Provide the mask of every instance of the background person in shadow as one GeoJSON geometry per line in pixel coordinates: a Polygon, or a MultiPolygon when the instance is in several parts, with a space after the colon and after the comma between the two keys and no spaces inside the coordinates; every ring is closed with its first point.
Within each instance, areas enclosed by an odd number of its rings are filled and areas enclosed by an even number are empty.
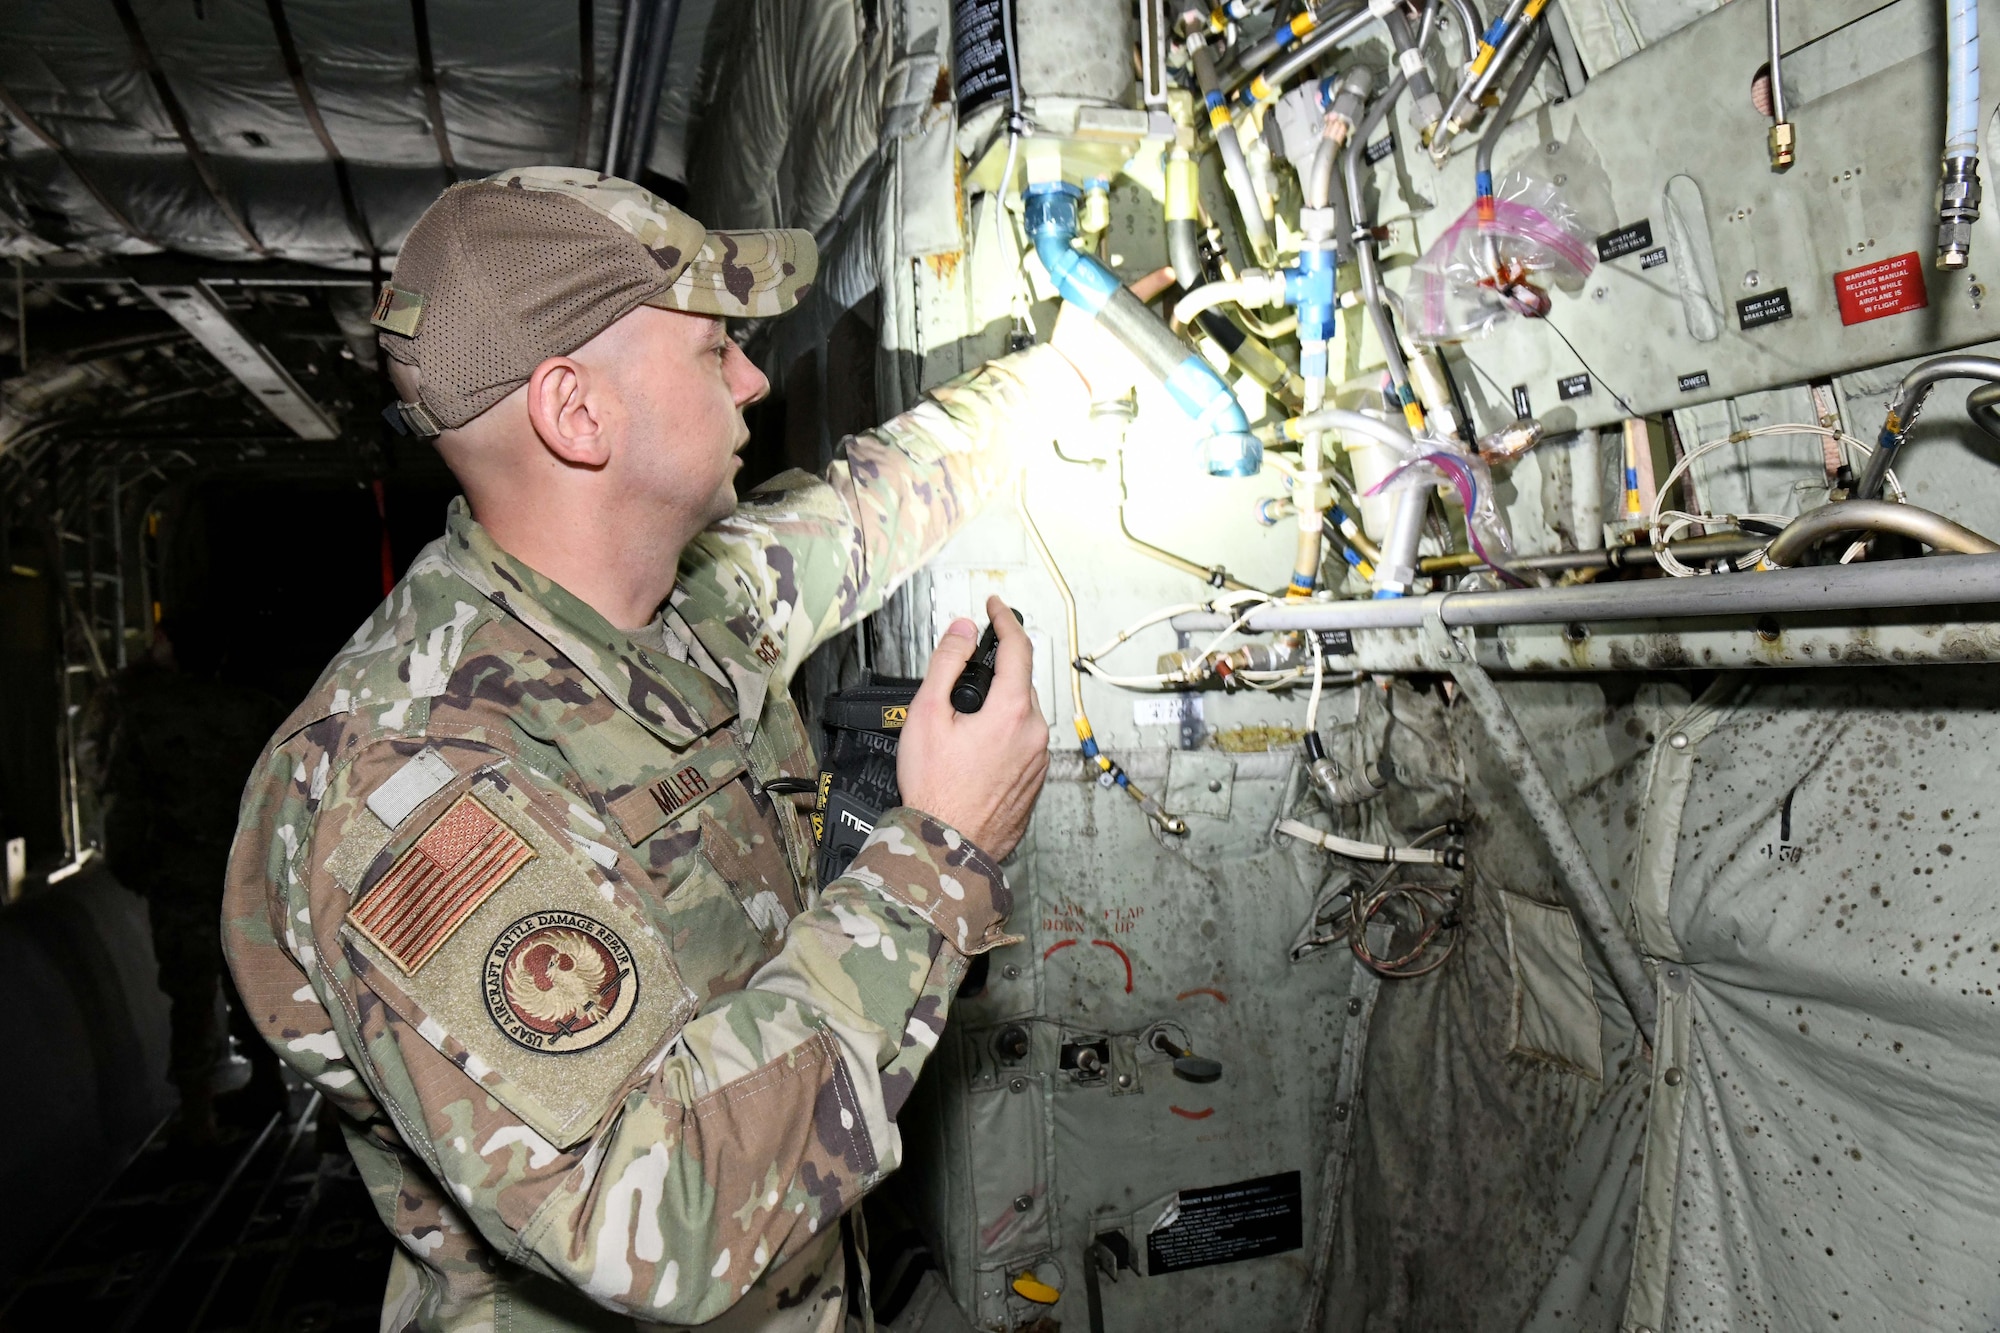
{"type": "Polygon", "coordinates": [[[284,1089],[275,1055],[250,1024],[223,966],[218,923],[225,871],[244,782],[285,711],[267,695],[224,678],[226,640],[211,611],[199,608],[158,625],[148,656],[117,673],[94,702],[107,863],[117,880],[147,899],[160,988],[171,1002],[170,1076],[182,1099],[174,1133],[183,1143],[212,1143],[218,1135],[214,1101],[228,1030],[252,1065],[245,1107],[261,1114],[282,1105],[284,1089]],[[218,996],[226,997],[228,1020],[225,1028],[218,996]]]}

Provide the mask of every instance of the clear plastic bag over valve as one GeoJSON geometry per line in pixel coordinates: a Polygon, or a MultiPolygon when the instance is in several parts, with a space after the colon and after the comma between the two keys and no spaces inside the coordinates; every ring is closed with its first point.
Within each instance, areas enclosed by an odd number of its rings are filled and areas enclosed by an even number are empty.
{"type": "Polygon", "coordinates": [[[1482,221],[1480,204],[1469,209],[1428,248],[1414,267],[1403,297],[1406,330],[1414,342],[1431,345],[1478,339],[1512,316],[1536,318],[1548,313],[1550,288],[1578,289],[1596,265],[1590,231],[1559,187],[1524,172],[1512,171],[1499,181],[1491,205],[1492,219],[1482,221]]]}

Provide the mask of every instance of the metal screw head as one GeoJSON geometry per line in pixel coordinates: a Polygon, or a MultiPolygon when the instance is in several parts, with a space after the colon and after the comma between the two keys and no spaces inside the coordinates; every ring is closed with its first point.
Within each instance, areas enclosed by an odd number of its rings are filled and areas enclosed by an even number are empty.
{"type": "Polygon", "coordinates": [[[1561,142],[1549,142],[1544,147],[1547,154],[1553,156],[1559,154],[1562,148],[1561,142]]]}
{"type": "Polygon", "coordinates": [[[1010,980],[1018,979],[1020,975],[1020,967],[1015,964],[1007,964],[1003,969],[1003,978],[1010,980]]]}
{"type": "Polygon", "coordinates": [[[1591,294],[1593,301],[1602,302],[1608,298],[1608,287],[1600,286],[1593,289],[1591,294]]]}
{"type": "Polygon", "coordinates": [[[1683,732],[1674,732],[1668,738],[1668,745],[1675,750],[1686,750],[1690,744],[1690,738],[1683,732]]]}
{"type": "Polygon", "coordinates": [[[1563,636],[1566,641],[1574,644],[1584,642],[1589,636],[1589,629],[1583,622],[1571,622],[1563,629],[1563,636]]]}
{"type": "Polygon", "coordinates": [[[1132,1078],[1130,1074],[1122,1073],[1116,1076],[1116,1083],[1119,1088],[1129,1088],[1132,1084],[1132,1078]]]}
{"type": "Polygon", "coordinates": [[[1017,1212],[1024,1213],[1030,1210],[1033,1205],[1033,1199],[1031,1195],[1023,1194],[1015,1198],[1013,1205],[1017,1212]]]}
{"type": "Polygon", "coordinates": [[[1222,782],[1218,779],[1210,779],[1207,784],[1207,790],[1211,793],[1219,793],[1222,789],[1222,782]]]}
{"type": "Polygon", "coordinates": [[[1020,1093],[1025,1091],[1027,1087],[1027,1081],[1025,1078],[1016,1076],[1009,1081],[1009,1091],[1015,1093],[1020,1093]]]}
{"type": "Polygon", "coordinates": [[[1664,1073],[1663,1078],[1668,1086],[1678,1087],[1683,1081],[1682,1071],[1677,1067],[1670,1067],[1664,1073]]]}
{"type": "Polygon", "coordinates": [[[1759,287],[1762,282],[1761,274],[1755,269],[1746,272],[1743,278],[1742,283],[1745,288],[1753,290],[1759,287]]]}
{"type": "Polygon", "coordinates": [[[1358,1016],[1362,1009],[1362,1001],[1358,998],[1350,998],[1347,1002],[1347,1011],[1350,1016],[1358,1016]]]}
{"type": "Polygon", "coordinates": [[[1347,1103],[1338,1103],[1334,1109],[1334,1117],[1337,1122],[1343,1122],[1348,1118],[1349,1112],[1349,1107],[1347,1103]]]}

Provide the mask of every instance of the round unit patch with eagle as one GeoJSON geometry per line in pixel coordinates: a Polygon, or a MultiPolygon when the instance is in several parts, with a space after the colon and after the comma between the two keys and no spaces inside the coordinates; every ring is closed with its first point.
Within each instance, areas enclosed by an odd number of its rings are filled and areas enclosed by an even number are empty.
{"type": "Polygon", "coordinates": [[[489,950],[484,971],[484,997],[493,1020],[509,1038],[530,1049],[547,1053],[568,1053],[590,1048],[612,1036],[630,1016],[637,999],[639,981],[628,946],[611,928],[589,916],[567,911],[541,911],[520,918],[503,930],[489,950]]]}

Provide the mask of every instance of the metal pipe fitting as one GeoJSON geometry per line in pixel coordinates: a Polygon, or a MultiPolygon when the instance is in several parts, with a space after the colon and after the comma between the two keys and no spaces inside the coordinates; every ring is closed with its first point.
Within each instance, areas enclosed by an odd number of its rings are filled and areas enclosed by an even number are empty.
{"type": "Polygon", "coordinates": [[[1925,360],[1906,374],[1891,399],[1875,447],[1852,498],[1871,499],[1878,497],[1887,474],[1916,419],[1932,386],[1947,379],[1968,378],[2000,383],[2000,359],[1966,354],[1950,354],[1925,360]]]}
{"type": "Polygon", "coordinates": [[[1893,533],[1911,538],[1935,550],[1966,554],[2000,554],[2000,545],[1935,512],[1914,506],[1875,500],[1848,500],[1829,504],[1810,510],[1791,521],[1771,543],[1764,558],[1766,564],[1780,568],[1796,565],[1818,542],[1846,533],[1861,531],[1893,533]]]}

